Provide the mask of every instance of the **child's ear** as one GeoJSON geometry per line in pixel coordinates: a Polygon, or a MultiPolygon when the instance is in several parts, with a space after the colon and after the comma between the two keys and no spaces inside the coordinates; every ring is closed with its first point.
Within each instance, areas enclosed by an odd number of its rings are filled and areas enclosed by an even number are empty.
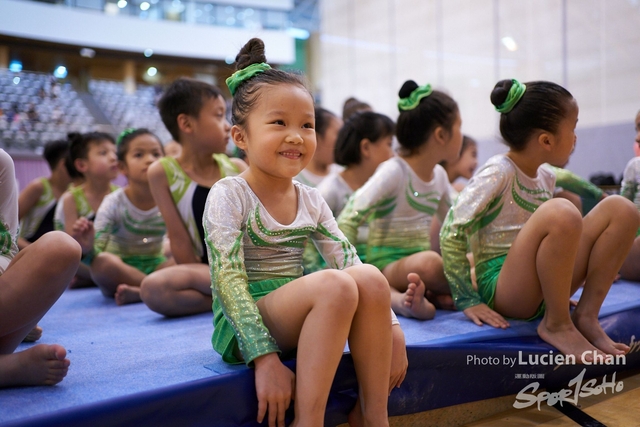
{"type": "Polygon", "coordinates": [[[118,160],[118,168],[121,173],[124,174],[127,172],[127,167],[126,162],[118,160]]]}
{"type": "Polygon", "coordinates": [[[370,156],[372,143],[371,142],[368,138],[365,138],[360,141],[360,150],[362,157],[367,158],[371,157],[370,156]]]}
{"type": "Polygon", "coordinates": [[[88,160],[86,159],[79,158],[74,161],[74,166],[76,170],[84,175],[86,172],[88,168],[88,160]]]}
{"type": "Polygon", "coordinates": [[[236,146],[246,152],[247,150],[247,139],[246,134],[243,129],[236,125],[233,125],[230,131],[231,137],[236,146]]]}
{"type": "Polygon", "coordinates": [[[439,126],[435,128],[433,135],[436,141],[439,145],[443,145],[447,142],[449,133],[441,126],[439,126]]]}
{"type": "Polygon", "coordinates": [[[538,143],[543,150],[546,151],[551,151],[551,150],[555,144],[555,141],[554,136],[546,132],[541,132],[538,137],[537,139],[538,143]]]}
{"type": "Polygon", "coordinates": [[[176,119],[178,126],[178,127],[182,132],[186,133],[190,133],[192,130],[192,122],[193,118],[187,114],[183,113],[178,115],[176,119]]]}

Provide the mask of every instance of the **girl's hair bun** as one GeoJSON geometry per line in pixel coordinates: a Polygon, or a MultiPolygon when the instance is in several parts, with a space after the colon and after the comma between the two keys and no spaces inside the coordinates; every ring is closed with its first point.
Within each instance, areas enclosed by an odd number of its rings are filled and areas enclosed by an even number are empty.
{"type": "Polygon", "coordinates": [[[407,80],[402,86],[399,92],[399,97],[402,98],[408,98],[415,89],[419,87],[417,83],[415,81],[411,80],[407,80]]]}
{"type": "Polygon", "coordinates": [[[492,104],[497,107],[503,104],[507,98],[510,90],[513,83],[511,79],[506,79],[498,82],[495,86],[491,93],[490,98],[492,104]]]}
{"type": "Polygon", "coordinates": [[[236,69],[238,70],[243,69],[252,64],[257,63],[266,63],[265,49],[264,42],[258,38],[252,38],[245,44],[235,58],[236,62],[236,69]]]}

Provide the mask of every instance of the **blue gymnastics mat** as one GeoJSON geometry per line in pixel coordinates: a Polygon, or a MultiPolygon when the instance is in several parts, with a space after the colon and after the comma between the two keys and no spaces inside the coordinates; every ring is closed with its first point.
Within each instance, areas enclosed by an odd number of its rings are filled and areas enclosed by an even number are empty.
{"type": "MultiPolygon", "coordinates": [[[[257,409],[252,371],[243,366],[229,366],[211,349],[212,315],[208,313],[184,318],[168,319],[154,313],[141,304],[118,307],[112,300],[104,298],[97,289],[67,290],[40,323],[44,331],[41,343],[58,343],[66,346],[71,364],[68,375],[62,383],[52,387],[26,387],[0,390],[0,426],[104,426],[123,425],[255,426],[257,409]]],[[[409,362],[408,375],[402,387],[393,391],[389,401],[389,415],[405,415],[442,407],[517,393],[537,382],[540,388],[567,388],[570,381],[584,375],[585,379],[593,377],[608,384],[616,373],[640,367],[640,284],[621,281],[614,284],[603,306],[600,317],[604,328],[614,339],[633,346],[622,365],[578,366],[545,364],[531,365],[529,356],[543,360],[553,348],[536,337],[537,322],[512,322],[508,330],[498,330],[487,326],[479,327],[467,320],[463,313],[439,311],[434,320],[424,322],[399,318],[406,337],[409,362]],[[526,364],[510,362],[523,360],[526,364]]],[[[331,426],[346,422],[346,416],[354,404],[357,385],[351,357],[346,353],[337,372],[327,408],[326,425],[331,426]]],[[[295,359],[285,364],[295,370],[295,359]]],[[[27,348],[31,344],[22,344],[17,351],[27,348]]],[[[535,391],[529,388],[529,400],[535,391]]]]}

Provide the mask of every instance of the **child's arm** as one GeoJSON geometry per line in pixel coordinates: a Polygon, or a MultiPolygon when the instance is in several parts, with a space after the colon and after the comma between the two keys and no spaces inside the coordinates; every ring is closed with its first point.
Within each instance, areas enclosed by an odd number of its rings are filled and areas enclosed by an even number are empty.
{"type": "Polygon", "coordinates": [[[403,332],[399,324],[392,324],[392,353],[391,372],[389,390],[391,394],[392,389],[400,387],[406,376],[408,365],[405,338],[403,332]]]}
{"type": "Polygon", "coordinates": [[[636,175],[636,169],[635,165],[640,161],[637,157],[630,160],[624,170],[623,177],[620,194],[624,197],[633,202],[635,202],[635,198],[638,188],[639,181],[636,175]]]}
{"type": "Polygon", "coordinates": [[[245,270],[243,245],[242,241],[245,215],[243,200],[235,195],[243,191],[238,184],[231,180],[221,180],[213,186],[208,196],[203,219],[205,234],[205,241],[211,262],[212,295],[218,300],[225,316],[233,327],[240,351],[246,364],[251,364],[253,360],[261,356],[280,351],[274,339],[264,324],[257,306],[248,290],[248,278],[245,270]]]}
{"type": "Polygon", "coordinates": [[[490,318],[487,322],[495,326],[503,324],[490,313],[502,317],[490,309],[483,303],[479,295],[473,288],[469,261],[467,257],[467,242],[470,237],[495,219],[501,211],[503,202],[500,193],[504,186],[504,175],[497,166],[489,166],[478,172],[459,195],[454,205],[450,210],[441,230],[440,241],[445,273],[449,284],[456,307],[462,311],[477,324],[481,326],[482,322],[474,311],[480,310],[480,318],[490,318]],[[466,311],[474,307],[479,307],[474,310],[466,311]]]}
{"type": "MultiPolygon", "coordinates": [[[[21,220],[34,208],[42,195],[44,190],[44,186],[41,179],[34,179],[20,194],[18,200],[18,219],[21,220]]],[[[19,236],[18,241],[18,247],[22,249],[31,243],[24,238],[19,236]]]]}
{"type": "Polygon", "coordinates": [[[78,217],[78,213],[75,200],[71,192],[65,192],[60,198],[58,203],[61,203],[64,215],[64,219],[63,230],[68,234],[75,237],[74,234],[74,225],[78,217]]]}
{"type": "Polygon", "coordinates": [[[195,253],[191,239],[187,229],[177,209],[170,192],[168,180],[163,167],[160,161],[156,161],[148,168],[148,177],[150,190],[165,222],[173,256],[177,264],[200,263],[200,259],[195,253]]]}
{"type": "Polygon", "coordinates": [[[18,208],[19,220],[22,220],[35,206],[39,199],[42,195],[44,190],[44,185],[40,179],[35,179],[20,193],[18,201],[18,208]]]}
{"type": "MultiPolygon", "coordinates": [[[[361,264],[360,260],[357,255],[356,250],[350,240],[348,240],[339,227],[329,207],[320,194],[316,189],[312,189],[310,196],[314,198],[314,208],[319,214],[317,227],[311,238],[317,249],[329,268],[338,269],[343,269],[353,265],[361,264]]],[[[355,243],[355,236],[353,241],[355,243]]]]}
{"type": "Polygon", "coordinates": [[[94,252],[93,254],[94,238],[94,229],[93,222],[88,220],[86,217],[79,217],[73,225],[72,235],[76,241],[80,244],[82,251],[82,258],[90,257],[86,259],[89,263],[93,260],[94,252]]]}
{"type": "Polygon", "coordinates": [[[95,235],[93,243],[94,256],[105,250],[112,235],[117,232],[117,223],[116,219],[117,215],[115,211],[117,208],[117,204],[109,202],[108,198],[112,197],[114,193],[109,194],[105,199],[98,209],[94,222],[95,235]]]}
{"type": "Polygon", "coordinates": [[[555,167],[550,165],[546,165],[554,174],[556,177],[556,187],[560,187],[564,189],[580,196],[596,200],[600,200],[604,196],[606,196],[602,190],[596,186],[570,171],[562,168],[555,167]]]}

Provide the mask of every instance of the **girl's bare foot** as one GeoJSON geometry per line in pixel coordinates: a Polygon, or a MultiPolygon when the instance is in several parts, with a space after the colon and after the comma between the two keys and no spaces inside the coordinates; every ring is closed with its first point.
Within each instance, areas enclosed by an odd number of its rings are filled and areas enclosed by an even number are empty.
{"type": "Polygon", "coordinates": [[[614,355],[625,355],[630,349],[628,346],[622,343],[616,343],[608,336],[602,328],[597,318],[592,318],[588,316],[582,316],[578,315],[574,312],[572,316],[572,320],[576,327],[588,341],[604,353],[614,355]]]}
{"type": "Polygon", "coordinates": [[[432,319],[435,315],[435,307],[425,296],[426,289],[424,283],[416,273],[409,273],[407,277],[409,282],[407,289],[403,294],[392,294],[392,308],[399,314],[405,317],[411,317],[423,320],[427,320],[432,319]],[[396,302],[394,304],[394,298],[396,302]]]}
{"type": "Polygon", "coordinates": [[[120,284],[117,288],[116,292],[114,296],[117,305],[123,305],[131,303],[141,302],[140,293],[140,288],[135,286],[131,286],[126,284],[120,284]]]}
{"type": "Polygon", "coordinates": [[[0,387],[21,386],[52,385],[59,383],[66,376],[70,362],[66,357],[66,350],[61,346],[56,344],[50,345],[44,344],[40,344],[21,352],[4,355],[0,355],[0,387]]]}
{"type": "Polygon", "coordinates": [[[23,340],[23,342],[34,342],[40,339],[42,335],[43,330],[37,324],[27,335],[23,340]]]}
{"type": "Polygon", "coordinates": [[[572,323],[557,325],[549,325],[545,314],[537,329],[538,335],[546,342],[557,348],[563,355],[573,355],[577,363],[593,363],[596,354],[604,356],[601,352],[588,341],[572,323]]]}

